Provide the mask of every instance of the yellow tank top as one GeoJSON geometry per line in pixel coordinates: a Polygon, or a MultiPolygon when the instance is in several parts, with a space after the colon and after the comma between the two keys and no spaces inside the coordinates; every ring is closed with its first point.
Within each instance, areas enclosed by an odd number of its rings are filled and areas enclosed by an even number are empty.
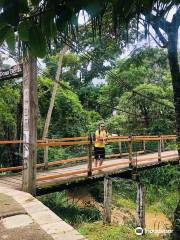
{"type": "Polygon", "coordinates": [[[99,140],[96,138],[106,138],[108,135],[106,131],[104,130],[98,131],[100,130],[96,130],[95,137],[96,135],[95,147],[101,147],[99,148],[104,147],[105,147],[105,142],[104,144],[103,140],[99,140]]]}

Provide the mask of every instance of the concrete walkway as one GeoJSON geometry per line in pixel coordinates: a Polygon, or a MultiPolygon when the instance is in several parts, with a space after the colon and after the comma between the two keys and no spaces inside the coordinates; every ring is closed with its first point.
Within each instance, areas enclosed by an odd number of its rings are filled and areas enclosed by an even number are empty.
{"type": "Polygon", "coordinates": [[[39,201],[27,193],[3,187],[0,186],[0,240],[63,240],[85,240],[85,238],[81,235],[72,227],[66,223],[48,208],[39,201]]]}

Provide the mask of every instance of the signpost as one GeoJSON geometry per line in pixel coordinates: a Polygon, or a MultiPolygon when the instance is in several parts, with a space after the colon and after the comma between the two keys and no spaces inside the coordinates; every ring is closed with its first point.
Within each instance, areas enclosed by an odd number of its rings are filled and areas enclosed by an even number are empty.
{"type": "Polygon", "coordinates": [[[7,80],[15,78],[22,77],[23,75],[23,65],[21,64],[16,65],[11,67],[12,68],[0,70],[0,80],[7,80]]]}

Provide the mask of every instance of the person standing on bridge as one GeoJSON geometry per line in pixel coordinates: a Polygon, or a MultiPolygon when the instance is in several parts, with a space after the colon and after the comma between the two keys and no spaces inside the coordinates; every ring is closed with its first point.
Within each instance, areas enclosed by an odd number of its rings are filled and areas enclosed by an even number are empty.
{"type": "Polygon", "coordinates": [[[95,142],[94,149],[95,161],[94,159],[95,167],[97,167],[98,166],[98,162],[99,162],[99,166],[100,166],[102,165],[105,158],[105,145],[107,141],[108,135],[107,129],[106,128],[104,122],[100,122],[98,126],[98,128],[95,133],[95,142]]]}

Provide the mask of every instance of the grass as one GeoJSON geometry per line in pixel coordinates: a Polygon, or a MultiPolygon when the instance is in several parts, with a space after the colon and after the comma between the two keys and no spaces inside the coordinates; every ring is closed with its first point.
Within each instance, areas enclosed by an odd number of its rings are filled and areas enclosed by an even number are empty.
{"type": "Polygon", "coordinates": [[[119,208],[123,208],[127,209],[126,208],[130,210],[134,210],[136,209],[136,205],[135,202],[130,199],[126,199],[118,196],[115,196],[113,197],[114,201],[114,205],[118,207],[119,208]]]}
{"type": "Polygon", "coordinates": [[[152,191],[153,186],[149,187],[151,188],[147,188],[146,194],[147,204],[146,202],[147,207],[147,211],[154,212],[161,212],[165,214],[169,219],[171,221],[173,220],[174,212],[178,202],[178,192],[169,190],[169,191],[164,187],[160,187],[158,190],[154,185],[154,189],[152,191]]]}
{"type": "Polygon", "coordinates": [[[146,240],[157,239],[159,240],[164,239],[157,235],[151,234],[144,236],[137,236],[135,233],[135,229],[132,228],[128,226],[124,225],[110,224],[112,225],[104,225],[102,221],[99,221],[94,223],[88,224],[84,224],[80,225],[77,229],[79,232],[89,240],[141,240],[146,240]]]}
{"type": "Polygon", "coordinates": [[[94,206],[90,205],[82,207],[80,207],[75,203],[68,202],[66,197],[65,192],[57,193],[59,192],[55,193],[49,194],[47,196],[43,196],[39,197],[40,202],[41,201],[55,213],[66,222],[75,227],[76,227],[84,222],[86,222],[90,223],[101,219],[101,215],[99,211],[94,206]]]}

